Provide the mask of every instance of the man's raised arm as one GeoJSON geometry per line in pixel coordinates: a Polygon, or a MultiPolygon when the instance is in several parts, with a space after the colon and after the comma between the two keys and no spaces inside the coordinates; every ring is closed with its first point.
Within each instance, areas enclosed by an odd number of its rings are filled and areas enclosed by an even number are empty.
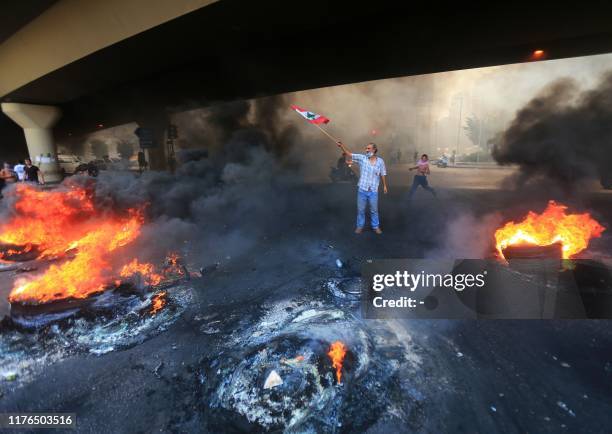
{"type": "Polygon", "coordinates": [[[339,139],[337,142],[338,147],[340,147],[344,154],[349,158],[353,157],[351,151],[349,151],[345,144],[343,144],[339,139]]]}

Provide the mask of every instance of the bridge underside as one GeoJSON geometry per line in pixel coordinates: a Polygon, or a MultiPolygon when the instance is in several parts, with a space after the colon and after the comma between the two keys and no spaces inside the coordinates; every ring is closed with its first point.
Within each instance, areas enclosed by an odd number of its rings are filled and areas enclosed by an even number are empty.
{"type": "Polygon", "coordinates": [[[529,61],[533,49],[544,49],[548,59],[612,52],[612,31],[609,25],[609,6],[575,7],[571,10],[530,3],[523,6],[514,2],[501,11],[497,4],[476,5],[461,3],[446,9],[432,3],[418,6],[396,2],[369,3],[366,7],[353,2],[305,3],[299,9],[294,2],[274,0],[251,2],[224,0],[166,23],[97,52],[38,79],[6,96],[4,101],[59,105],[65,113],[56,128],[58,138],[70,131],[75,134],[92,130],[99,123],[109,126],[129,122],[144,116],[158,116],[174,109],[200,106],[217,102],[362,81],[467,68],[529,61]]]}

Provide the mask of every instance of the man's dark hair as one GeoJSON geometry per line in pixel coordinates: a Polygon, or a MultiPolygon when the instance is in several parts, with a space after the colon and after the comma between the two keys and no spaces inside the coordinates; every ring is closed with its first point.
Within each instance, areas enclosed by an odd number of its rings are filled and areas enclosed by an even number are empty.
{"type": "Polygon", "coordinates": [[[23,165],[24,163],[25,165],[24,160],[20,159],[18,162],[18,163],[23,165]]]}
{"type": "Polygon", "coordinates": [[[426,154],[422,154],[421,158],[426,157],[428,160],[428,155],[426,154]]]}

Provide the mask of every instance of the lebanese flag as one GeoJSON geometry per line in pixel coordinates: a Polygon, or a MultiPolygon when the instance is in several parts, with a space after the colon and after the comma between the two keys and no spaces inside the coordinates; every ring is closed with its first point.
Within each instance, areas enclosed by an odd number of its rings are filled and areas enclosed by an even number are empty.
{"type": "Polygon", "coordinates": [[[291,105],[291,108],[297,112],[309,122],[313,124],[327,124],[330,120],[327,118],[314,112],[308,111],[296,105],[291,105]]]}

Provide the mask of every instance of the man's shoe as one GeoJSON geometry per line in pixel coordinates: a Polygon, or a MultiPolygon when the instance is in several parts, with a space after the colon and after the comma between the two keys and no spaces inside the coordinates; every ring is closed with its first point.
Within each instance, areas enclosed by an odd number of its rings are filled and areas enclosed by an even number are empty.
{"type": "Polygon", "coordinates": [[[355,234],[361,234],[363,232],[363,228],[356,228],[355,230],[355,234]]]}
{"type": "Polygon", "coordinates": [[[381,229],[380,228],[376,228],[375,227],[374,232],[379,235],[383,233],[381,229]]]}

